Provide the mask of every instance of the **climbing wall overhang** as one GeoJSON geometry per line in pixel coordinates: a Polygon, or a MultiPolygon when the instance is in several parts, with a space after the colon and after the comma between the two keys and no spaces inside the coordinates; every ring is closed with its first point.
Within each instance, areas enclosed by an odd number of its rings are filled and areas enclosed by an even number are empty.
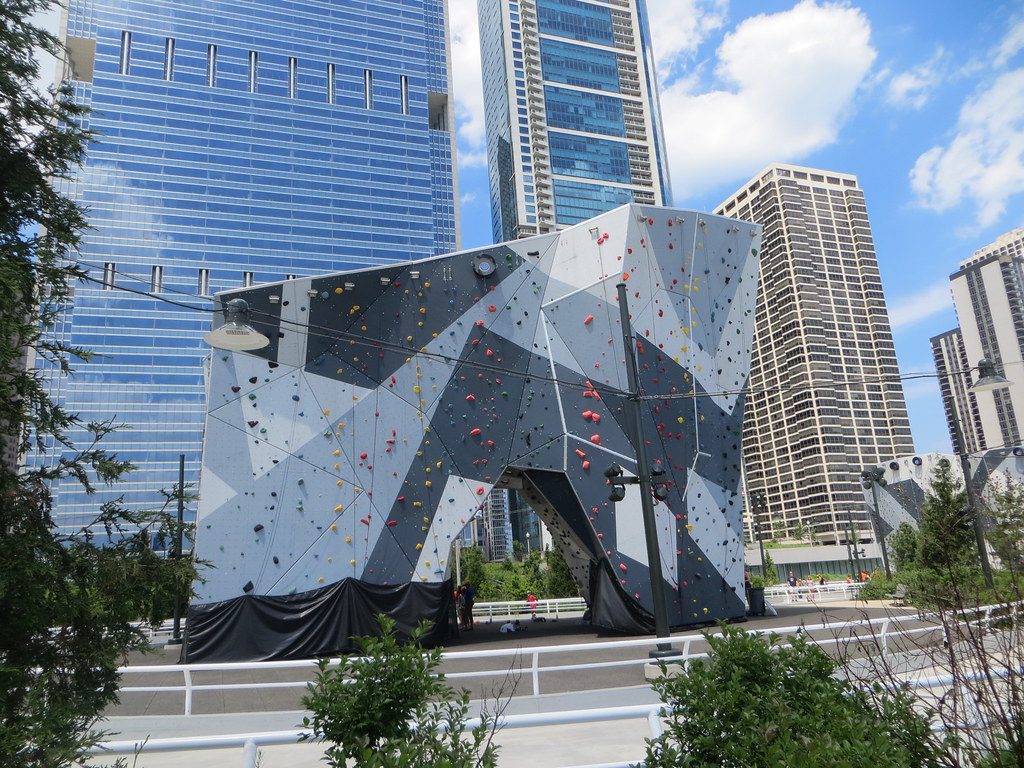
{"type": "Polygon", "coordinates": [[[691,211],[628,205],[558,233],[420,261],[294,280],[220,294],[217,299],[246,298],[252,324],[272,340],[267,348],[246,354],[212,350],[196,544],[197,556],[212,564],[197,584],[186,659],[309,656],[343,650],[373,612],[389,612],[408,630],[422,617],[447,627],[450,545],[504,474],[525,477],[557,544],[580,571],[576,576],[607,608],[594,618],[610,628],[643,632],[650,624],[652,604],[638,488],[617,505],[609,501],[603,470],[613,462],[635,472],[635,449],[625,408],[627,386],[616,284],[626,282],[643,393],[642,428],[649,458],[664,469],[669,495],[655,506],[670,622],[677,627],[743,615],[740,480],[740,440],[758,274],[759,229],[753,224],[691,211]],[[336,621],[338,612],[367,614],[349,625],[336,621]],[[258,649],[235,641],[240,634],[259,635],[258,649]]]}

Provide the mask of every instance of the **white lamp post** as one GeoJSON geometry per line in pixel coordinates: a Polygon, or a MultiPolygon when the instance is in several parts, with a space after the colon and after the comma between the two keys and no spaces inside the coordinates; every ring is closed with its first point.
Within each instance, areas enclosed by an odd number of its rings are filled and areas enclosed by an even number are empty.
{"type": "Polygon", "coordinates": [[[234,351],[247,351],[264,348],[269,345],[270,341],[268,337],[260,333],[247,323],[249,310],[248,304],[244,299],[236,298],[229,301],[226,305],[227,320],[224,324],[204,335],[204,341],[212,347],[234,351]]]}

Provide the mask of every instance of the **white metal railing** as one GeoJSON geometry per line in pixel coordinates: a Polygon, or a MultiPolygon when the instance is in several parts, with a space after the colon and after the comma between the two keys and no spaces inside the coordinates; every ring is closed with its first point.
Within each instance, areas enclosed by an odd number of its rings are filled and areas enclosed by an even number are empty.
{"type": "Polygon", "coordinates": [[[581,597],[564,598],[537,600],[535,607],[525,600],[519,601],[489,602],[475,603],[473,607],[474,618],[480,620],[485,619],[491,623],[495,618],[506,619],[520,618],[533,615],[557,620],[563,616],[584,613],[588,607],[585,599],[581,597]]]}
{"type": "Polygon", "coordinates": [[[800,602],[823,602],[839,600],[852,600],[857,598],[864,584],[853,582],[830,582],[823,585],[816,584],[793,587],[786,585],[775,585],[765,588],[765,598],[773,602],[789,604],[800,602]]]}
{"type": "MultiPolygon", "coordinates": [[[[241,748],[243,752],[242,768],[257,768],[259,747],[294,744],[312,735],[308,728],[281,731],[196,737],[111,741],[101,742],[92,749],[93,755],[138,754],[142,752],[174,752],[231,748],[241,748]]],[[[558,725],[575,725],[599,722],[610,722],[643,718],[647,720],[651,738],[658,738],[664,731],[662,720],[666,715],[666,706],[662,703],[500,716],[494,725],[501,730],[558,725]]],[[[906,680],[908,688],[916,690],[930,690],[952,686],[957,682],[953,675],[938,675],[906,680]]],[[[576,766],[572,768],[626,768],[635,765],[635,761],[576,766]]],[[[481,726],[481,718],[469,718],[465,723],[466,730],[481,726]]],[[[1010,669],[1003,669],[986,672],[1002,679],[1012,673],[1010,669]]],[[[969,673],[967,679],[981,677],[982,672],[969,673]]],[[[943,727],[941,723],[935,723],[932,730],[941,731],[943,727]]]]}
{"type": "MultiPolygon", "coordinates": [[[[307,729],[288,730],[262,733],[248,733],[216,736],[110,741],[98,743],[90,752],[95,755],[130,754],[236,748],[243,749],[242,768],[254,768],[257,764],[257,751],[259,747],[295,744],[312,733],[307,729]]],[[[661,718],[664,713],[664,705],[652,704],[539,713],[504,715],[496,719],[496,727],[503,730],[558,725],[574,725],[598,722],[610,722],[643,718],[647,720],[652,739],[663,733],[661,718]]],[[[572,768],[626,768],[635,764],[634,760],[625,762],[594,764],[572,768]]],[[[480,727],[481,718],[470,718],[465,721],[465,730],[480,727]]]]}
{"type": "MultiPolygon", "coordinates": [[[[649,663],[647,656],[570,664],[541,664],[542,659],[557,658],[559,654],[649,648],[663,644],[679,649],[682,662],[705,657],[706,652],[693,650],[693,644],[703,642],[703,634],[689,634],[662,638],[649,638],[556,645],[446,652],[441,656],[448,667],[457,662],[484,659],[502,659],[496,668],[470,671],[445,671],[448,680],[505,677],[514,666],[531,678],[531,696],[541,696],[541,676],[545,674],[642,665],[649,663]]],[[[254,662],[231,662],[133,666],[122,667],[119,671],[124,678],[144,674],[180,674],[183,680],[183,685],[122,686],[120,693],[184,693],[183,715],[192,715],[195,693],[205,691],[248,690],[279,688],[306,688],[309,680],[196,684],[192,676],[206,672],[242,672],[316,668],[318,660],[307,660],[254,662]]],[[[757,633],[772,632],[782,634],[830,632],[832,636],[813,640],[820,646],[827,647],[859,638],[863,639],[873,636],[884,654],[888,654],[889,637],[897,627],[901,635],[935,631],[934,624],[905,630],[904,623],[921,621],[916,614],[871,621],[866,620],[748,630],[757,633]],[[862,637],[855,629],[868,629],[868,635],[862,637]]],[[[335,658],[330,663],[335,666],[341,661],[335,658]]]]}

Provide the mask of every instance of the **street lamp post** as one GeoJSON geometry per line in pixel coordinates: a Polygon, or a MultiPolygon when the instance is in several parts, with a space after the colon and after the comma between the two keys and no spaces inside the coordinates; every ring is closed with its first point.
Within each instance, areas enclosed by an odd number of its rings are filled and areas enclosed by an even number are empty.
{"type": "Polygon", "coordinates": [[[754,527],[759,547],[762,578],[767,580],[767,576],[765,564],[765,555],[760,517],[763,517],[767,510],[766,499],[764,492],[758,490],[754,495],[755,506],[758,508],[758,517],[755,517],[754,527]]]}
{"type": "Polygon", "coordinates": [[[881,531],[881,520],[878,499],[878,486],[887,484],[884,478],[884,470],[880,466],[864,469],[861,474],[863,488],[871,490],[873,502],[872,519],[876,540],[879,542],[886,578],[891,580],[892,574],[888,556],[886,540],[881,531]]]}
{"type": "MultiPolygon", "coordinates": [[[[179,454],[179,477],[176,490],[177,512],[177,525],[175,536],[173,557],[179,560],[183,554],[184,487],[185,465],[185,454],[179,454]]],[[[181,623],[183,604],[181,593],[176,593],[174,599],[174,606],[172,630],[172,637],[167,645],[178,645],[182,644],[181,629],[181,623]]]]}
{"type": "MultiPolygon", "coordinates": [[[[665,601],[660,549],[658,544],[656,524],[652,495],[656,489],[652,487],[652,473],[647,460],[642,428],[640,385],[631,330],[626,285],[623,281],[617,285],[617,289],[629,390],[627,398],[631,406],[627,409],[630,418],[636,453],[637,471],[635,481],[639,486],[656,635],[660,639],[669,637],[668,617],[665,601]]],[[[622,469],[615,464],[605,470],[605,475],[613,485],[610,499],[620,501],[624,496],[622,469]]],[[[650,651],[651,658],[665,658],[679,654],[667,643],[659,643],[656,650],[650,651]]],[[[657,491],[661,491],[663,486],[658,486],[657,491]]]]}

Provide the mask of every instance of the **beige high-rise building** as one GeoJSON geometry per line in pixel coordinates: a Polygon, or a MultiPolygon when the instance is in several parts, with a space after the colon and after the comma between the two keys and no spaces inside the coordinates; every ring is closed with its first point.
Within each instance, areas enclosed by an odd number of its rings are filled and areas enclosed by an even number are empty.
{"type": "Polygon", "coordinates": [[[763,225],[761,274],[743,440],[747,499],[765,494],[765,510],[748,503],[747,535],[753,541],[755,520],[765,537],[812,538],[821,543],[845,543],[849,526],[855,527],[857,541],[873,538],[859,479],[862,469],[914,451],[907,411],[863,193],[854,175],[774,163],[722,203],[715,212],[763,225]]]}
{"type": "Polygon", "coordinates": [[[1024,226],[1006,233],[987,246],[979,249],[950,276],[951,288],[959,322],[959,328],[931,339],[948,422],[955,451],[960,451],[952,420],[958,419],[968,452],[1020,446],[1024,432],[1024,226]],[[975,394],[966,388],[977,379],[976,365],[981,358],[988,358],[1009,382],[1009,386],[975,394]],[[943,340],[952,334],[958,338],[960,349],[958,365],[950,365],[943,340]]]}

